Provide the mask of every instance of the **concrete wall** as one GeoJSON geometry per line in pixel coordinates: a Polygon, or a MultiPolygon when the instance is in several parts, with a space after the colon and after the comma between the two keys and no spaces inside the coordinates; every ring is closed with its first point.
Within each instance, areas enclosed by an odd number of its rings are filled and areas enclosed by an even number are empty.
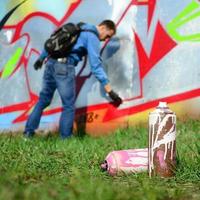
{"type": "MultiPolygon", "coordinates": [[[[75,127],[84,129],[91,134],[96,135],[109,132],[119,127],[124,127],[141,123],[147,123],[149,111],[157,105],[159,101],[166,101],[171,109],[175,111],[180,119],[186,116],[190,118],[200,118],[200,10],[200,2],[196,0],[173,0],[78,0],[29,0],[21,2],[17,0],[0,1],[0,101],[0,132],[23,129],[25,121],[36,103],[41,86],[42,75],[44,69],[34,72],[33,65],[43,47],[43,43],[53,30],[64,23],[81,21],[96,24],[105,19],[111,19],[116,22],[118,30],[116,36],[108,43],[102,45],[102,58],[112,86],[124,99],[124,103],[118,108],[113,107],[109,99],[104,93],[100,85],[90,71],[90,67],[86,59],[76,67],[77,81],[76,116],[75,127]]],[[[61,109],[60,97],[56,92],[52,104],[46,109],[43,115],[40,128],[45,130],[56,129],[61,109]]]]}

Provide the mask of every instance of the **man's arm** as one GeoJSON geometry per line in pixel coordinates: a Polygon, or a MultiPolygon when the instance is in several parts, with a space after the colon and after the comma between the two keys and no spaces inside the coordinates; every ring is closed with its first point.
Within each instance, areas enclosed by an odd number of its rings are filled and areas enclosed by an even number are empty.
{"type": "Polygon", "coordinates": [[[47,51],[46,51],[44,48],[42,52],[39,57],[39,58],[44,60],[48,55],[47,51]]]}
{"type": "Polygon", "coordinates": [[[118,105],[122,103],[122,99],[113,91],[109,82],[107,75],[104,70],[102,62],[100,55],[100,43],[97,37],[92,33],[88,33],[89,35],[87,43],[87,48],[88,54],[91,70],[92,72],[95,76],[100,82],[103,86],[106,93],[108,93],[108,94],[112,100],[118,104],[118,105]]]}
{"type": "Polygon", "coordinates": [[[107,93],[108,93],[112,90],[110,84],[109,83],[105,85],[104,88],[106,92],[107,93]]]}
{"type": "Polygon", "coordinates": [[[95,76],[98,80],[103,86],[106,92],[109,92],[111,89],[107,75],[104,70],[102,63],[102,61],[100,55],[100,44],[99,40],[96,35],[95,35],[92,33],[87,33],[88,35],[87,48],[89,61],[91,69],[91,71],[95,76]]]}
{"type": "Polygon", "coordinates": [[[37,70],[42,68],[43,63],[45,59],[48,55],[48,54],[45,49],[44,49],[40,55],[39,57],[34,64],[34,69],[37,70]]]}

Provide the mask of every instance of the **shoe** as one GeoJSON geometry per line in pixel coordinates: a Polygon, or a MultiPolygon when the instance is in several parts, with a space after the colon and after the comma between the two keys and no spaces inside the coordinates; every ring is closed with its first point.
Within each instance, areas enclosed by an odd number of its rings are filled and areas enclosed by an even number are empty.
{"type": "Polygon", "coordinates": [[[74,136],[73,134],[71,135],[61,136],[63,135],[60,136],[61,140],[71,139],[75,137],[74,136]]]}
{"type": "Polygon", "coordinates": [[[32,132],[25,132],[24,130],[23,134],[25,138],[32,138],[34,136],[35,132],[34,131],[32,132]]]}

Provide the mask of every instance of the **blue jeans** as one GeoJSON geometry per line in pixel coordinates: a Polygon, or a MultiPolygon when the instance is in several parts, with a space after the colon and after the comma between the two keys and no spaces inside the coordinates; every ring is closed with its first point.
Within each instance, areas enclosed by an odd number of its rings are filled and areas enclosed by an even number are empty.
{"type": "Polygon", "coordinates": [[[75,105],[74,107],[75,101],[75,66],[68,63],[60,63],[56,60],[52,59],[49,59],[46,64],[44,73],[43,78],[43,82],[42,89],[39,96],[39,99],[30,116],[26,124],[24,134],[27,136],[33,136],[34,130],[38,128],[42,114],[43,110],[50,104],[54,94],[55,90],[57,89],[61,99],[63,108],[60,119],[59,124],[59,129],[61,138],[66,138],[72,135],[73,128],[73,124],[75,112],[75,105]]]}

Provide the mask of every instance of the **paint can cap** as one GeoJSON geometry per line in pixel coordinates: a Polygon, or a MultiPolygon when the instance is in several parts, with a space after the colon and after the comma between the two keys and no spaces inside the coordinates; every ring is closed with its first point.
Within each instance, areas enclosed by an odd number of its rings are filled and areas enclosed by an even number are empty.
{"type": "Polygon", "coordinates": [[[167,103],[165,102],[159,102],[159,103],[158,107],[161,108],[168,108],[167,103]]]}

